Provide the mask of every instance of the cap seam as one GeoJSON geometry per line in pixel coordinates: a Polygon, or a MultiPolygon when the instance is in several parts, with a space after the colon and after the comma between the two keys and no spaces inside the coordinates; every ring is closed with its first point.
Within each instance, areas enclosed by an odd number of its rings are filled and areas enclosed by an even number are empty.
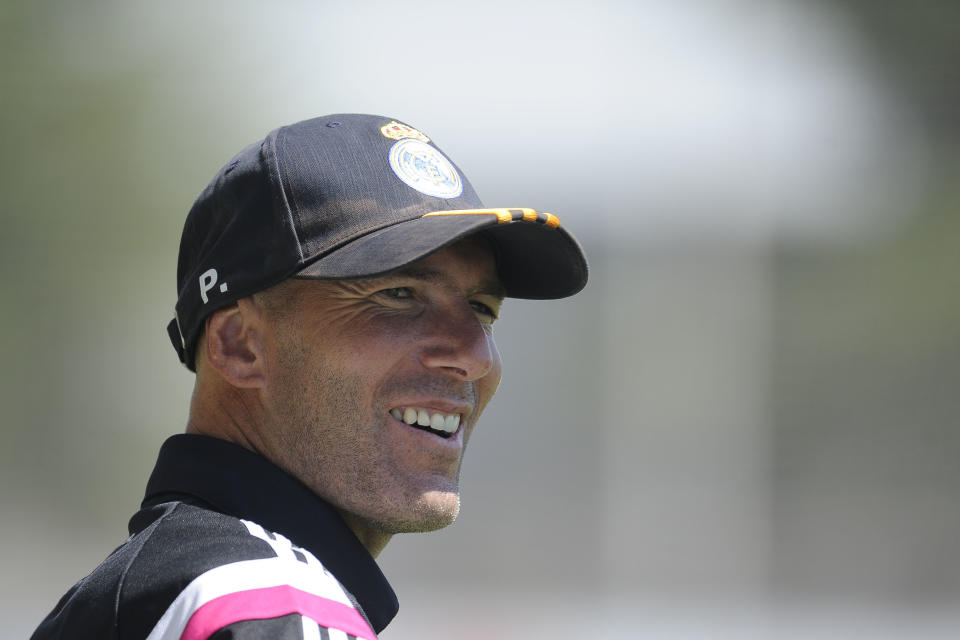
{"type": "MultiPolygon", "coordinates": [[[[296,242],[299,256],[299,263],[303,263],[306,259],[304,254],[303,245],[298,232],[297,222],[294,218],[293,208],[291,205],[286,193],[285,186],[287,179],[287,174],[281,167],[276,149],[277,145],[277,140],[284,130],[278,129],[270,142],[272,160],[275,166],[278,183],[278,187],[285,211],[290,223],[292,233],[296,242]]],[[[299,212],[295,218],[299,219],[299,212]]]]}

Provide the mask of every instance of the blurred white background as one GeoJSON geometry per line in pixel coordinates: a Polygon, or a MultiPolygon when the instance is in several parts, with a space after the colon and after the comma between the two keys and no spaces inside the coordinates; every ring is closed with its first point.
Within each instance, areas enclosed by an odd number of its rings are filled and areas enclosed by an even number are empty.
{"type": "Polygon", "coordinates": [[[510,301],[496,330],[506,366],[503,386],[472,441],[464,472],[463,515],[442,533],[396,537],[380,558],[401,599],[401,613],[382,638],[524,638],[583,633],[605,638],[956,638],[960,632],[960,401],[960,215],[960,4],[947,0],[922,3],[741,0],[546,2],[157,2],[100,0],[79,3],[8,0],[0,6],[0,216],[0,310],[3,425],[0,434],[0,614],[9,638],[26,637],[64,591],[124,539],[161,440],[183,429],[193,377],[177,361],[163,330],[174,305],[176,253],[183,219],[197,193],[232,154],[277,126],[328,112],[371,112],[399,118],[427,132],[459,165],[491,206],[528,206],[555,213],[582,240],[591,263],[591,283],[578,298],[551,303],[510,301]]]}

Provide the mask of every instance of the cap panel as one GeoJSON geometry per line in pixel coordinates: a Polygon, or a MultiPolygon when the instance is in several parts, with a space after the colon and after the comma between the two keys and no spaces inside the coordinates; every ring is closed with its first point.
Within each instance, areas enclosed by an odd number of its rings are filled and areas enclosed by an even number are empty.
{"type": "Polygon", "coordinates": [[[188,215],[182,236],[178,268],[179,291],[176,313],[183,340],[188,345],[192,345],[197,336],[204,317],[239,298],[264,288],[290,275],[299,265],[299,245],[282,200],[278,198],[264,169],[261,145],[257,143],[247,147],[220,171],[199,196],[188,215]]]}
{"type": "MultiPolygon", "coordinates": [[[[283,191],[289,203],[307,262],[373,230],[418,217],[426,212],[449,209],[482,207],[481,202],[470,184],[446,157],[441,156],[457,174],[462,184],[462,194],[453,198],[436,197],[414,188],[400,178],[390,164],[391,149],[412,140],[390,138],[380,130],[392,121],[385,117],[351,114],[341,114],[295,123],[279,130],[275,147],[283,191]]],[[[408,158],[408,163],[420,167],[426,177],[433,168],[428,165],[432,158],[408,158]]],[[[428,145],[434,154],[442,154],[434,145],[428,145]]]]}

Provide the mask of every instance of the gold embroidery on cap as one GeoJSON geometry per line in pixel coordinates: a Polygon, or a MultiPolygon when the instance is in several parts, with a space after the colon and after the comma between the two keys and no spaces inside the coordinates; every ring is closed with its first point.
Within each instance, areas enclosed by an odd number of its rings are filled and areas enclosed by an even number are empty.
{"type": "Polygon", "coordinates": [[[405,139],[409,138],[418,140],[422,142],[428,142],[431,140],[421,132],[413,128],[395,121],[391,122],[381,127],[380,131],[385,137],[397,140],[405,139]]]}
{"type": "Polygon", "coordinates": [[[496,215],[499,223],[507,223],[521,220],[529,222],[540,222],[552,228],[556,228],[560,226],[560,220],[555,216],[548,213],[544,213],[538,214],[535,210],[527,208],[518,208],[510,209],[497,208],[493,209],[484,209],[454,210],[434,212],[423,214],[422,218],[433,216],[462,215],[496,215]]]}
{"type": "Polygon", "coordinates": [[[437,216],[468,215],[495,215],[498,219],[498,223],[512,222],[513,217],[508,209],[477,209],[475,210],[453,210],[433,212],[422,215],[421,218],[437,216]]]}

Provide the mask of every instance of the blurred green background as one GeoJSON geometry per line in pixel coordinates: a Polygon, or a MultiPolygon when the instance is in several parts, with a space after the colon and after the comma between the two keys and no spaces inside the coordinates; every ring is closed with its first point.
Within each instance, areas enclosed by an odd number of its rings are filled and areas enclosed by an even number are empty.
{"type": "Polygon", "coordinates": [[[0,5],[0,286],[3,424],[0,433],[0,610],[8,637],[26,637],[66,589],[122,540],[161,441],[184,426],[193,377],[177,361],[164,332],[175,301],[176,253],[183,219],[196,194],[235,151],[281,124],[332,112],[372,112],[402,119],[427,132],[458,163],[490,206],[529,206],[555,213],[583,242],[591,262],[591,284],[575,299],[550,303],[510,302],[496,331],[505,362],[504,384],[473,439],[464,468],[463,516],[447,531],[396,538],[380,558],[401,599],[401,612],[383,638],[519,638],[584,632],[607,638],[955,638],[960,632],[960,214],[960,5],[952,0],[901,2],[766,0],[540,2],[163,2],[90,0],[82,3],[7,0],[0,5]]]}

